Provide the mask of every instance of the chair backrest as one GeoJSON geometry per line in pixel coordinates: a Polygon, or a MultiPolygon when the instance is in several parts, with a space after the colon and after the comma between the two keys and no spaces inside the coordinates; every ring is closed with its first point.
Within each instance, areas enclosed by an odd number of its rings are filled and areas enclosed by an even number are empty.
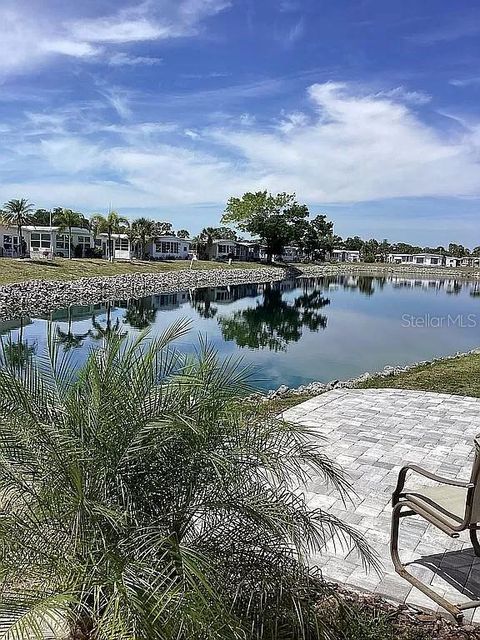
{"type": "Polygon", "coordinates": [[[470,483],[475,486],[468,490],[467,497],[466,512],[466,516],[471,523],[475,523],[480,522],[480,434],[474,437],[475,455],[470,478],[470,483]]]}

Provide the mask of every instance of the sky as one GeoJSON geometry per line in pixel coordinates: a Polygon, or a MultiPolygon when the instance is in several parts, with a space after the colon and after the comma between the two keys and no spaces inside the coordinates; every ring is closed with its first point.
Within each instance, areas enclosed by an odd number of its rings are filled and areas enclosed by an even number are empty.
{"type": "Polygon", "coordinates": [[[24,196],[41,208],[63,206],[87,213],[106,212],[110,206],[129,218],[148,216],[197,233],[204,226],[217,226],[228,198],[249,191],[295,192],[299,202],[308,204],[312,214],[325,213],[335,222],[335,233],[413,242],[433,246],[453,241],[480,246],[480,4],[475,0],[205,0],[0,0],[0,202],[24,196]]]}

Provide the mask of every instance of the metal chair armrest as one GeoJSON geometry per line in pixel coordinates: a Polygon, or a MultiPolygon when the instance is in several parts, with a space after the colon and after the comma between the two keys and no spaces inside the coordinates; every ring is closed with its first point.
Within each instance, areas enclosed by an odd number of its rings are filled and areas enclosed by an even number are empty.
{"type": "Polygon", "coordinates": [[[456,480],[439,476],[416,465],[411,464],[405,466],[400,470],[398,478],[397,485],[392,497],[392,502],[394,506],[398,501],[399,497],[403,490],[406,478],[407,472],[411,471],[439,483],[454,486],[465,488],[473,488],[474,485],[470,482],[456,480]]]}

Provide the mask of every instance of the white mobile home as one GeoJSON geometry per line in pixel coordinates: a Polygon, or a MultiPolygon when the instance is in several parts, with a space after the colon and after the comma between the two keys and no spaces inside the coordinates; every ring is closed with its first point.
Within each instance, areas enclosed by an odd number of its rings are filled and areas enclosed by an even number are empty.
{"type": "Polygon", "coordinates": [[[64,231],[60,231],[58,226],[41,226],[27,225],[22,228],[23,246],[22,250],[18,229],[14,226],[0,226],[0,255],[7,257],[29,256],[33,258],[50,258],[54,256],[68,257],[68,255],[81,257],[85,256],[93,246],[93,237],[89,230],[73,226],[71,237],[64,231]]]}
{"type": "Polygon", "coordinates": [[[443,266],[446,262],[444,254],[431,254],[427,253],[409,254],[391,253],[387,255],[387,262],[392,264],[426,266],[443,266]]]}
{"type": "Polygon", "coordinates": [[[101,233],[95,240],[95,247],[101,250],[103,258],[109,258],[114,257],[114,259],[123,260],[131,260],[133,256],[130,240],[127,234],[119,233],[111,234],[111,245],[109,248],[108,233],[101,233]]]}
{"type": "Polygon", "coordinates": [[[213,241],[211,246],[208,249],[208,254],[209,258],[214,259],[224,259],[235,258],[237,255],[237,242],[233,240],[222,239],[218,239],[213,241]]]}
{"type": "Polygon", "coordinates": [[[337,249],[333,249],[331,256],[333,260],[340,262],[349,262],[351,263],[356,262],[360,262],[360,251],[354,250],[337,249]]]}
{"type": "Polygon", "coordinates": [[[154,259],[188,259],[191,255],[191,241],[186,239],[175,237],[177,236],[160,236],[153,239],[147,246],[147,253],[154,259]]]}

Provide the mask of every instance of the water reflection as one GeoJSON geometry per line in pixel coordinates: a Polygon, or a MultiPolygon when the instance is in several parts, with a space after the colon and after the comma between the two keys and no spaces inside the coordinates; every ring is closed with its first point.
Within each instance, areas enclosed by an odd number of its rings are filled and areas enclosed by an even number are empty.
{"type": "Polygon", "coordinates": [[[449,278],[426,278],[347,274],[320,278],[291,279],[280,282],[212,287],[152,295],[136,300],[113,300],[107,303],[57,310],[47,318],[28,318],[0,323],[0,331],[5,363],[19,368],[36,353],[42,353],[46,345],[46,320],[52,320],[54,336],[63,351],[70,352],[75,367],[83,362],[90,348],[96,348],[103,339],[113,332],[133,335],[150,327],[152,336],[163,331],[172,321],[185,317],[191,318],[195,331],[179,345],[183,351],[193,351],[196,344],[196,332],[205,333],[222,355],[230,355],[241,349],[248,364],[257,365],[268,379],[258,385],[268,389],[280,384],[298,385],[313,380],[341,379],[381,368],[386,364],[403,364],[477,347],[480,343],[480,281],[461,281],[449,278]],[[471,313],[478,322],[468,330],[461,327],[408,329],[402,321],[405,313],[409,317],[469,317],[471,313]]]}
{"type": "Polygon", "coordinates": [[[305,326],[311,331],[317,331],[327,326],[327,317],[317,311],[330,303],[328,299],[323,297],[321,290],[310,291],[306,289],[302,294],[289,301],[283,299],[283,289],[275,283],[266,285],[263,290],[262,300],[252,307],[243,310],[235,311],[231,316],[223,316],[218,319],[224,339],[229,341],[234,340],[239,347],[248,347],[252,349],[262,349],[266,348],[273,351],[285,351],[289,343],[299,341],[302,335],[302,330],[305,326]]]}
{"type": "Polygon", "coordinates": [[[25,326],[32,324],[31,318],[22,317],[17,320],[0,323],[1,354],[0,363],[4,364],[15,369],[23,367],[37,352],[38,345],[36,340],[30,341],[24,338],[24,332],[25,326]]]}

